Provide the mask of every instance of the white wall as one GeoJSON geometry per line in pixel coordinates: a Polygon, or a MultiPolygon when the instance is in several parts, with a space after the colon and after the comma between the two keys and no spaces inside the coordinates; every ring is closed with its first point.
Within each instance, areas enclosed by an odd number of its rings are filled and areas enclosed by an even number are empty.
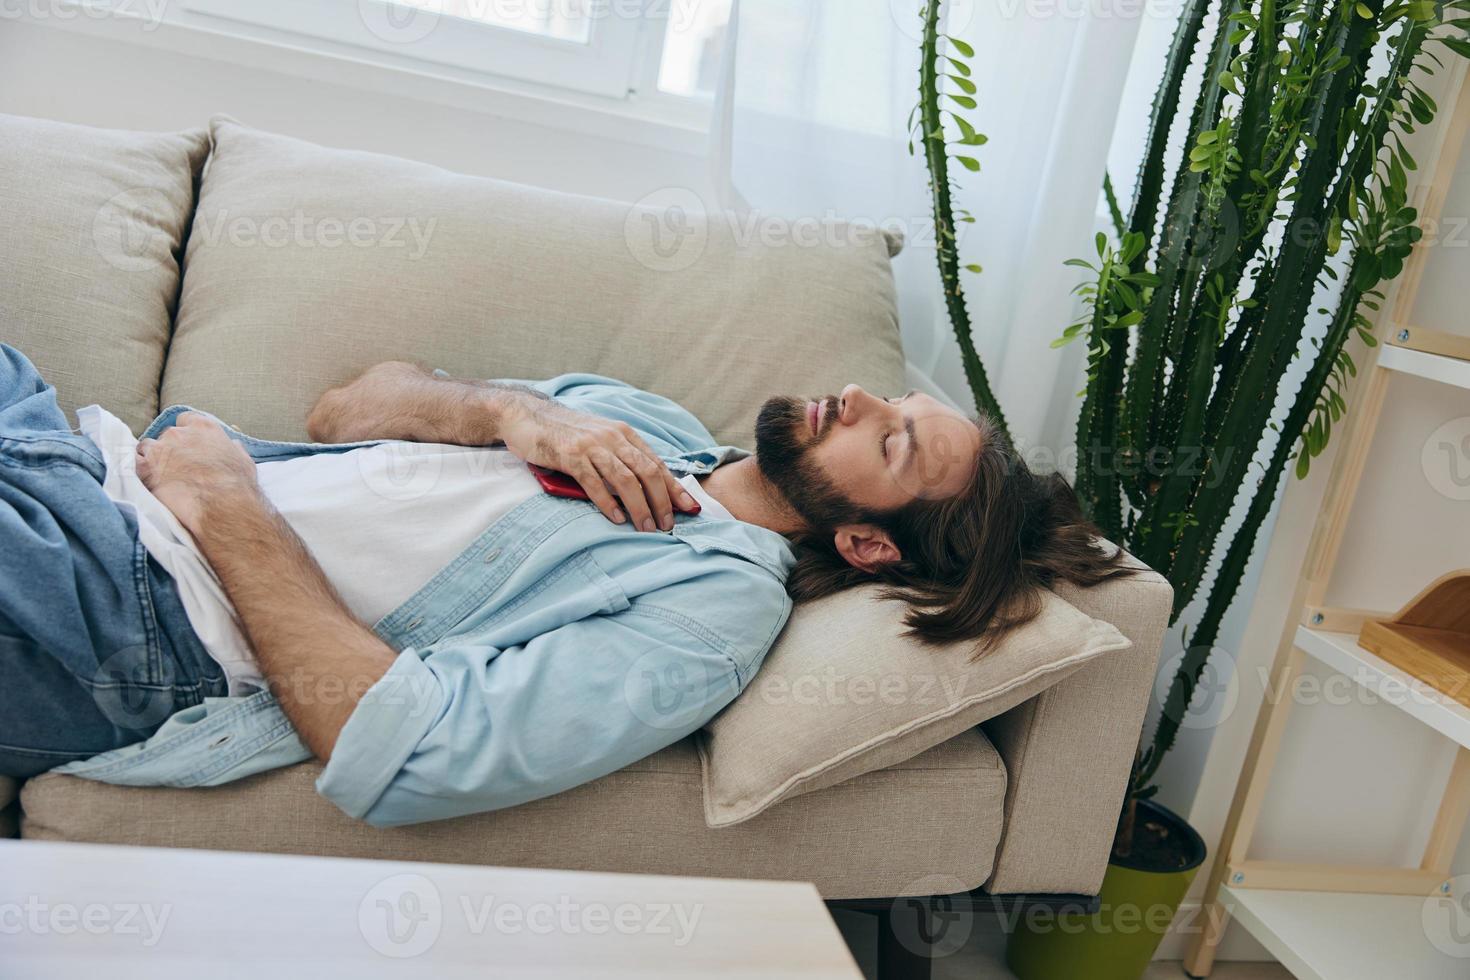
{"type": "Polygon", "coordinates": [[[251,126],[338,147],[371,150],[430,162],[461,173],[494,177],[566,191],[631,201],[665,186],[706,188],[709,170],[697,140],[686,150],[643,145],[607,134],[594,135],[501,114],[476,104],[498,101],[468,88],[448,100],[439,96],[459,87],[374,71],[387,80],[370,91],[358,86],[366,73],[359,67],[282,54],[278,70],[267,71],[218,58],[239,46],[209,43],[210,59],[116,38],[118,27],[101,22],[36,23],[0,18],[0,112],[115,128],[170,130],[202,126],[212,114],[224,112],[251,126]]]}

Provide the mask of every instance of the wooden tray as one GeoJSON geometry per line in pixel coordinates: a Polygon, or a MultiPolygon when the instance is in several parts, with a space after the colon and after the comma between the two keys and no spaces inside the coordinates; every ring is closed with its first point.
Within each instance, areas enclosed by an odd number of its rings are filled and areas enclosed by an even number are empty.
{"type": "Polygon", "coordinates": [[[1462,569],[1439,577],[1389,619],[1365,621],[1358,641],[1362,647],[1462,704],[1470,708],[1470,569],[1462,569]]]}

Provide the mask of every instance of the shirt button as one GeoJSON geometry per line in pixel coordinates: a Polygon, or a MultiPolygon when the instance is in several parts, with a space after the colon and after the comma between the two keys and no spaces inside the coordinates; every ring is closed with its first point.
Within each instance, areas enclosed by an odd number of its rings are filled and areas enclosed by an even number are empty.
{"type": "Polygon", "coordinates": [[[487,564],[494,562],[501,554],[501,548],[495,548],[486,554],[483,560],[487,564]]]}
{"type": "Polygon", "coordinates": [[[411,620],[405,627],[408,630],[412,630],[417,628],[423,624],[423,617],[419,616],[411,620]]]}

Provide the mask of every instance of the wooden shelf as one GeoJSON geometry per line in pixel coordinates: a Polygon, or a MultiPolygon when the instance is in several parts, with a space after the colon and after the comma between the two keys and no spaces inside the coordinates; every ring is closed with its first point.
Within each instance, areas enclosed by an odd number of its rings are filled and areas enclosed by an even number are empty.
{"type": "Polygon", "coordinates": [[[1470,747],[1470,709],[1453,698],[1417,679],[1360,646],[1355,635],[1315,630],[1305,626],[1297,626],[1295,642],[1299,649],[1352,679],[1355,683],[1378,696],[1381,701],[1399,708],[1462,746],[1470,747]]]}
{"type": "MultiPolygon", "coordinates": [[[[1282,627],[1264,703],[1256,717],[1237,786],[1211,868],[1197,922],[1201,927],[1185,954],[1184,971],[1191,976],[1208,977],[1227,922],[1237,920],[1297,977],[1309,980],[1375,980],[1404,977],[1419,980],[1470,979],[1470,907],[1440,897],[1437,887],[1461,890],[1452,865],[1470,815],[1470,707],[1451,695],[1465,695],[1455,674],[1470,675],[1470,664],[1458,658],[1470,621],[1462,612],[1466,596],[1440,596],[1439,587],[1464,573],[1443,576],[1391,619],[1395,632],[1372,625],[1381,615],[1327,607],[1326,599],[1394,375],[1410,375],[1470,391],[1470,337],[1414,326],[1416,299],[1430,249],[1421,241],[1411,252],[1393,294],[1391,312],[1376,321],[1386,342],[1375,346],[1365,378],[1354,387],[1352,405],[1290,602],[1293,615],[1282,627]],[[1250,850],[1295,702],[1292,693],[1310,657],[1351,679],[1365,694],[1363,701],[1394,706],[1458,746],[1419,861],[1404,866],[1358,867],[1350,862],[1310,865],[1252,860],[1250,850]],[[1359,643],[1360,628],[1366,642],[1434,683],[1419,679],[1359,643]],[[1455,638],[1415,632],[1419,626],[1455,632],[1455,638]],[[1444,952],[1429,938],[1436,927],[1443,929],[1444,952]]],[[[1408,190],[1424,221],[1440,220],[1470,131],[1470,70],[1457,61],[1446,81],[1454,107],[1435,133],[1434,162],[1408,190]]],[[[1395,387],[1395,401],[1425,398],[1422,386],[1395,387]]],[[[1373,774],[1367,770],[1357,777],[1364,792],[1374,792],[1373,774]]],[[[1342,858],[1351,859],[1355,849],[1343,846],[1342,858]]],[[[1418,477],[1417,466],[1398,475],[1418,477]]]]}
{"type": "Polygon", "coordinates": [[[1470,361],[1385,343],[1378,355],[1378,366],[1395,372],[1421,377],[1465,389],[1470,389],[1470,361]]]}
{"type": "Polygon", "coordinates": [[[1391,977],[1418,980],[1463,980],[1470,971],[1470,960],[1441,953],[1425,934],[1425,898],[1407,896],[1243,889],[1226,887],[1220,889],[1234,920],[1240,923],[1299,980],[1384,980],[1391,977]]]}

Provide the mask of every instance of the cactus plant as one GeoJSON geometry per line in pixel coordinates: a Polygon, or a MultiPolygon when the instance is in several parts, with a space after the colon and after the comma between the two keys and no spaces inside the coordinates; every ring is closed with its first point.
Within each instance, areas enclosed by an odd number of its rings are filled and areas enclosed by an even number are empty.
{"type": "MultiPolygon", "coordinates": [[[[1152,107],[1144,152],[1128,214],[1115,207],[1117,238],[1099,234],[1087,279],[1080,287],[1085,313],[1057,342],[1086,341],[1087,380],[1079,416],[1077,489],[1089,513],[1105,533],[1168,578],[1175,590],[1172,621],[1202,592],[1206,596],[1154,732],[1136,759],[1128,800],[1151,797],[1159,764],[1172,746],[1283,475],[1293,460],[1299,476],[1323,450],[1347,407],[1341,390],[1357,370],[1346,345],[1354,335],[1373,346],[1373,315],[1420,233],[1407,193],[1407,173],[1417,166],[1402,138],[1433,119],[1437,106],[1420,84],[1447,52],[1470,57],[1461,17],[1470,0],[1221,0],[1211,27],[1207,0],[1186,0],[1152,107]],[[1186,120],[1178,120],[1186,68],[1197,58],[1205,63],[1204,81],[1186,120]],[[1167,166],[1169,135],[1180,124],[1188,127],[1182,158],[1167,166]],[[1305,380],[1292,392],[1293,360],[1305,359],[1305,380]],[[1245,504],[1244,520],[1226,533],[1236,504],[1245,504]]],[[[1120,824],[1118,849],[1128,847],[1130,803],[1120,824]]]]}
{"type": "Polygon", "coordinates": [[[974,49],[962,40],[940,33],[943,0],[924,0],[919,13],[921,20],[921,58],[919,76],[919,100],[909,118],[910,154],[920,145],[924,154],[932,200],[937,262],[946,309],[961,352],[962,365],[977,408],[1005,432],[1005,420],[973,342],[972,329],[961,279],[961,271],[977,274],[982,270],[977,264],[962,264],[958,251],[958,226],[976,220],[967,210],[954,208],[952,198],[951,159],[972,173],[982,168],[973,151],[988,141],[960,111],[977,109],[975,84],[970,79],[974,49]],[[950,146],[959,148],[952,156],[950,146]]]}

